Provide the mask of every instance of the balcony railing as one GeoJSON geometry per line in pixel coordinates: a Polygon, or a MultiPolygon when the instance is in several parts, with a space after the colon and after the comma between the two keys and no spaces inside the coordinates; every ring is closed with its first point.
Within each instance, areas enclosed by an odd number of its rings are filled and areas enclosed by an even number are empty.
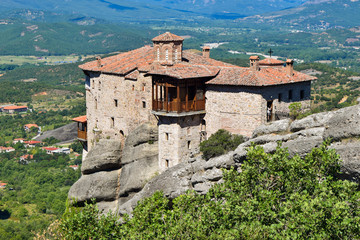
{"type": "Polygon", "coordinates": [[[180,101],[180,102],[176,99],[172,101],[165,101],[157,100],[159,101],[153,100],[153,110],[156,111],[174,112],[181,113],[181,112],[198,111],[205,110],[205,99],[201,100],[196,100],[185,102],[187,101],[180,101]]]}

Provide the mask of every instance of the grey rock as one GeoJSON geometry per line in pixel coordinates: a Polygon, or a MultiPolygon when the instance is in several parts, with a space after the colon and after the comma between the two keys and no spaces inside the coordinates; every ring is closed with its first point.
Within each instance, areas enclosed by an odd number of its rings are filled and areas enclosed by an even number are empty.
{"type": "Polygon", "coordinates": [[[194,190],[200,194],[206,194],[212,186],[213,185],[207,182],[203,183],[199,183],[194,186],[194,190]]]}
{"type": "Polygon", "coordinates": [[[120,183],[119,181],[120,187],[119,196],[125,196],[129,195],[129,193],[133,192],[137,192],[141,190],[146,183],[148,181],[159,173],[158,158],[158,144],[157,142],[153,144],[144,144],[148,150],[144,151],[148,154],[130,163],[123,166],[122,171],[120,177],[120,183]]]}
{"type": "Polygon", "coordinates": [[[333,115],[328,122],[326,128],[324,135],[324,138],[332,138],[333,140],[337,140],[359,136],[360,136],[360,106],[359,105],[355,106],[349,107],[340,110],[342,111],[337,111],[337,114],[333,115]]]}
{"type": "Polygon", "coordinates": [[[146,124],[141,125],[132,132],[130,133],[125,142],[124,148],[122,156],[122,164],[125,165],[137,161],[141,161],[145,159],[149,158],[153,159],[158,157],[158,130],[157,126],[149,123],[144,123],[146,124]]]}
{"type": "Polygon", "coordinates": [[[233,167],[235,164],[235,162],[233,158],[234,153],[233,151],[228,153],[227,154],[216,157],[210,159],[205,163],[204,168],[205,170],[214,168],[221,168],[230,169],[232,165],[233,167]]]}
{"type": "Polygon", "coordinates": [[[278,145],[277,142],[269,142],[271,143],[267,143],[261,146],[263,147],[263,148],[266,153],[271,153],[275,152],[278,145]]]}
{"type": "Polygon", "coordinates": [[[110,212],[113,213],[117,213],[117,211],[118,201],[114,200],[116,201],[104,201],[98,202],[96,203],[98,208],[102,213],[102,214],[106,214],[110,212]]]}
{"type": "Polygon", "coordinates": [[[257,137],[258,136],[273,133],[277,133],[287,131],[291,121],[290,119],[284,119],[282,120],[276,121],[269,123],[271,124],[262,125],[255,129],[253,133],[253,138],[257,137]]]}
{"type": "Polygon", "coordinates": [[[336,112],[334,111],[332,112],[326,112],[314,114],[299,120],[295,120],[295,121],[291,123],[290,127],[290,131],[293,132],[299,131],[305,129],[325,126],[330,119],[336,112]]]}
{"type": "Polygon", "coordinates": [[[105,139],[101,139],[89,153],[83,161],[81,169],[83,174],[89,174],[100,171],[106,170],[110,170],[119,169],[121,166],[121,142],[119,141],[109,140],[105,139]]]}
{"type": "Polygon", "coordinates": [[[210,169],[205,172],[204,174],[204,178],[209,181],[217,181],[221,179],[223,175],[221,169],[213,168],[215,169],[210,169]]]}
{"type": "Polygon", "coordinates": [[[340,158],[342,161],[341,166],[341,170],[346,178],[352,181],[359,182],[360,182],[360,142],[358,141],[354,141],[356,142],[342,143],[340,142],[332,144],[330,147],[331,149],[335,149],[338,154],[339,154],[340,158]]]}
{"type": "Polygon", "coordinates": [[[72,140],[77,139],[77,123],[74,122],[53,130],[47,131],[42,133],[39,137],[35,138],[35,140],[41,141],[47,138],[53,137],[57,139],[62,142],[64,142],[72,140]]]}
{"type": "Polygon", "coordinates": [[[103,171],[88,175],[82,175],[80,179],[70,188],[68,196],[69,199],[75,199],[79,203],[90,200],[90,199],[95,198],[97,202],[104,201],[111,201],[116,200],[116,193],[118,185],[118,177],[120,173],[120,170],[113,171],[103,171]]]}
{"type": "Polygon", "coordinates": [[[205,182],[206,180],[203,175],[205,174],[202,172],[197,172],[192,176],[191,181],[191,182],[194,186],[196,184],[205,182]]]}
{"type": "Polygon", "coordinates": [[[248,147],[252,144],[250,143],[255,143],[256,145],[260,145],[265,144],[270,142],[285,141],[286,141],[291,138],[289,137],[292,135],[288,134],[284,135],[280,135],[268,134],[269,135],[264,135],[251,139],[250,140],[246,142],[241,145],[243,147],[248,147]]]}
{"type": "Polygon", "coordinates": [[[319,127],[315,128],[312,128],[299,131],[294,133],[290,135],[290,139],[292,139],[292,140],[297,138],[304,137],[322,136],[323,136],[325,131],[325,127],[319,127]]]}
{"type": "Polygon", "coordinates": [[[321,145],[324,139],[320,136],[315,136],[313,137],[305,138],[301,138],[293,140],[290,140],[284,143],[283,143],[282,147],[284,147],[288,148],[290,158],[297,154],[301,157],[303,157],[312,150],[312,149],[321,145]]]}

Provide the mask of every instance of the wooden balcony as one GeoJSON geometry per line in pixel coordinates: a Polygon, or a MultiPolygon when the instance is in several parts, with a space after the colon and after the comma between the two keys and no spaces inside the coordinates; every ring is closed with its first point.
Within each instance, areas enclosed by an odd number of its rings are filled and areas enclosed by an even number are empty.
{"type": "Polygon", "coordinates": [[[174,99],[173,101],[169,101],[153,100],[152,107],[154,111],[173,112],[182,113],[180,112],[199,111],[205,110],[205,99],[199,100],[187,101],[189,102],[183,101],[178,101],[178,99],[174,99]]]}
{"type": "Polygon", "coordinates": [[[87,141],[87,132],[85,131],[78,130],[78,140],[83,141],[87,141]]]}

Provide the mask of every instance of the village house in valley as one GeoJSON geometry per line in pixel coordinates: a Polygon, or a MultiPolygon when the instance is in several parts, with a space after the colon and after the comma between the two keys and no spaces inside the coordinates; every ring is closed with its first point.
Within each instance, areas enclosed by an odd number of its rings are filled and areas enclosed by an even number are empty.
{"type": "Polygon", "coordinates": [[[91,150],[98,139],[105,138],[124,140],[127,135],[138,126],[145,122],[152,122],[158,125],[159,131],[159,165],[162,170],[175,165],[182,161],[198,150],[199,143],[220,129],[225,129],[233,133],[250,136],[255,128],[268,121],[280,119],[287,116],[289,111],[288,106],[293,102],[301,102],[304,108],[310,107],[310,93],[311,81],[317,78],[293,70],[293,60],[284,62],[273,59],[260,60],[256,55],[249,58],[249,67],[240,67],[219,61],[210,58],[210,47],[204,47],[202,55],[183,50],[183,38],[167,32],[153,39],[153,46],[147,46],[124,53],[86,63],[80,66],[86,76],[86,99],[87,115],[73,120],[78,122],[80,139],[87,150],[91,150]]]}

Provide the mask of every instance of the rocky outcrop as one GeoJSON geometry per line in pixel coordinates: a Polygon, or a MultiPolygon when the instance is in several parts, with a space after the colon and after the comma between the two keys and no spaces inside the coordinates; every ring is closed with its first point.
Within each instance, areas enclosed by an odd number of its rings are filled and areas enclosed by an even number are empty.
{"type": "Polygon", "coordinates": [[[47,138],[49,138],[53,137],[57,139],[62,142],[75,141],[73,140],[77,139],[77,123],[73,122],[73,123],[68,124],[59,128],[41,133],[42,134],[34,139],[40,141],[41,141],[47,138]]]}
{"type": "Polygon", "coordinates": [[[74,197],[80,202],[96,198],[100,209],[116,211],[120,214],[131,213],[139,200],[150,196],[157,191],[162,191],[166,197],[173,199],[189,190],[193,190],[200,194],[205,194],[214,184],[223,182],[223,174],[222,169],[228,169],[232,167],[240,171],[242,163],[246,160],[247,148],[253,143],[262,146],[267,154],[275,151],[279,141],[282,142],[282,146],[288,148],[290,156],[298,155],[303,156],[310,152],[312,148],[320,146],[325,139],[332,138],[334,141],[330,147],[336,150],[342,160],[342,167],[343,177],[358,182],[360,178],[360,105],[331,112],[314,114],[303,119],[294,121],[284,120],[261,126],[255,130],[252,138],[238,146],[236,150],[215,158],[205,161],[201,155],[195,156],[161,173],[158,172],[158,156],[157,127],[146,124],[141,126],[128,136],[122,151],[119,144],[108,140],[102,140],[89,154],[82,167],[83,175],[79,181],[74,184],[69,193],[69,198],[74,197]]]}
{"type": "Polygon", "coordinates": [[[101,139],[89,153],[82,163],[82,176],[71,188],[68,195],[69,199],[74,199],[79,203],[85,202],[95,198],[98,204],[99,208],[106,211],[110,210],[115,211],[118,205],[125,202],[142,189],[147,182],[158,173],[158,157],[157,126],[147,123],[140,126],[131,133],[126,140],[123,149],[119,141],[101,139]]]}
{"type": "Polygon", "coordinates": [[[270,124],[261,126],[254,131],[253,138],[242,144],[236,150],[223,155],[206,161],[200,156],[191,159],[165,171],[148,182],[142,190],[136,194],[125,203],[118,206],[119,214],[127,213],[131,213],[139,200],[152,195],[156,191],[161,190],[168,198],[174,198],[184,193],[188,190],[193,190],[201,194],[205,194],[210,188],[214,184],[222,182],[222,169],[234,168],[240,170],[241,164],[246,158],[246,148],[250,146],[252,142],[262,146],[267,153],[275,152],[278,140],[282,142],[282,146],[288,148],[290,156],[298,155],[303,156],[310,152],[312,148],[320,146],[325,139],[331,137],[336,141],[330,146],[337,151],[343,161],[342,166],[342,170],[346,178],[359,182],[360,176],[360,140],[356,138],[360,135],[358,120],[360,122],[360,106],[353,106],[336,111],[325,113],[314,114],[303,119],[290,122],[289,120],[274,122],[270,124]]]}

